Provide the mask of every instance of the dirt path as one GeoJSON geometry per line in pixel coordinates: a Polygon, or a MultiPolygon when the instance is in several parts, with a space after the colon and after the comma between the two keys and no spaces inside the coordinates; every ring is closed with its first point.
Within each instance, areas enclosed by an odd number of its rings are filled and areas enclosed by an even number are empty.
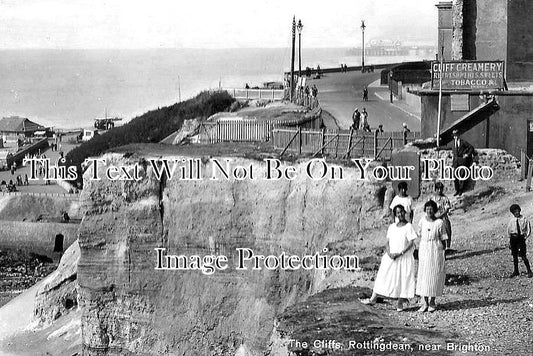
{"type": "MultiPolygon", "coordinates": [[[[503,185],[504,192],[501,196],[487,198],[464,210],[455,211],[451,217],[453,228],[453,248],[458,251],[446,261],[447,281],[443,297],[437,299],[438,309],[435,313],[419,313],[417,305],[412,300],[408,312],[398,313],[393,308],[395,301],[378,304],[376,308],[382,311],[405,326],[436,331],[446,331],[457,335],[457,340],[448,340],[457,346],[456,355],[530,355],[533,348],[533,278],[526,278],[524,264],[520,264],[521,276],[512,279],[508,278],[512,271],[512,257],[507,247],[506,226],[511,216],[508,209],[513,202],[521,205],[523,215],[533,221],[533,204],[532,193],[525,193],[522,185],[511,182],[503,185]]],[[[531,237],[527,242],[529,260],[533,259],[533,246],[531,237]]]]}

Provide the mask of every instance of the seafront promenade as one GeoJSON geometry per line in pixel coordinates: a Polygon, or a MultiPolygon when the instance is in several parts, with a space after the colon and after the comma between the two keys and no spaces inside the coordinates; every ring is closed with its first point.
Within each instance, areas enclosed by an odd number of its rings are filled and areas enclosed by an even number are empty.
{"type": "Polygon", "coordinates": [[[402,101],[394,100],[393,104],[390,103],[388,87],[379,85],[380,75],[380,70],[373,73],[363,73],[356,71],[326,73],[319,79],[308,79],[307,86],[316,85],[319,91],[318,98],[321,107],[335,118],[340,129],[349,129],[352,123],[352,113],[357,106],[360,112],[364,106],[369,114],[369,124],[374,130],[381,123],[385,131],[401,131],[403,122],[413,131],[420,131],[420,122],[419,113],[402,101]],[[362,101],[362,93],[365,86],[369,89],[368,101],[362,101]]]}
{"type": "MultiPolygon", "coordinates": [[[[36,194],[65,194],[68,192],[60,186],[55,181],[51,180],[48,185],[44,179],[41,178],[37,180],[29,180],[29,185],[16,186],[17,192],[36,194]]],[[[8,170],[0,171],[0,181],[4,181],[8,184],[11,179],[16,185],[16,178],[19,174],[23,180],[26,175],[31,176],[30,165],[22,166],[19,165],[13,174],[8,170]]],[[[42,152],[50,161],[50,165],[55,165],[60,157],[59,151],[53,151],[49,148],[42,152]]],[[[75,145],[69,143],[63,142],[61,151],[66,155],[69,151],[75,147],[75,145]]],[[[13,193],[4,193],[8,195],[13,193]]]]}

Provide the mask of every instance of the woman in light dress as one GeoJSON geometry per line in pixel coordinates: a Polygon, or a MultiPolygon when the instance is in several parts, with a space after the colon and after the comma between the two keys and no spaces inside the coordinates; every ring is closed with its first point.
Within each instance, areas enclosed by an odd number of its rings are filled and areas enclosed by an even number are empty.
{"type": "Polygon", "coordinates": [[[451,208],[450,199],[443,193],[444,189],[444,186],[442,182],[435,182],[435,188],[436,194],[429,199],[432,200],[437,204],[437,211],[435,215],[436,219],[442,219],[445,227],[446,233],[448,237],[446,244],[446,250],[449,250],[451,246],[451,241],[452,233],[451,224],[449,219],[448,214],[451,208]]]}
{"type": "MultiPolygon", "coordinates": [[[[405,210],[408,222],[412,223],[413,219],[413,213],[412,209],[413,201],[411,197],[407,193],[408,187],[407,183],[402,181],[398,185],[398,194],[393,199],[389,207],[392,211],[393,208],[398,205],[402,205],[405,210]]],[[[397,222],[396,218],[394,222],[397,222]]],[[[394,212],[393,215],[394,217],[394,212]]]]}
{"type": "Polygon", "coordinates": [[[435,218],[435,215],[438,209],[437,204],[431,200],[424,205],[424,211],[426,216],[421,218],[418,227],[418,232],[420,237],[419,250],[419,260],[416,289],[416,294],[421,297],[421,303],[420,312],[428,311],[432,312],[436,310],[435,298],[442,296],[445,282],[445,251],[447,235],[443,220],[435,218]]]}
{"type": "Polygon", "coordinates": [[[406,220],[406,213],[403,205],[398,205],[394,207],[393,212],[398,221],[390,226],[387,232],[387,241],[386,252],[382,258],[381,263],[376,278],[372,296],[368,299],[361,300],[365,304],[374,304],[379,296],[398,299],[397,311],[403,311],[406,299],[413,298],[415,291],[415,264],[413,254],[414,241],[417,237],[416,233],[411,223],[406,220]]]}

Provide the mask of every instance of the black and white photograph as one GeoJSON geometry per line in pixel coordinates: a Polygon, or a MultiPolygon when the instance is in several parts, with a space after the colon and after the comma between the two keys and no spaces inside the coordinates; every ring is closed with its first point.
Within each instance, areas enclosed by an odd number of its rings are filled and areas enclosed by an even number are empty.
{"type": "Polygon", "coordinates": [[[533,216],[533,2],[526,0],[368,0],[308,1],[37,0],[0,0],[0,356],[85,356],[154,355],[191,356],[530,355],[533,348],[533,249],[531,227],[533,216]]]}

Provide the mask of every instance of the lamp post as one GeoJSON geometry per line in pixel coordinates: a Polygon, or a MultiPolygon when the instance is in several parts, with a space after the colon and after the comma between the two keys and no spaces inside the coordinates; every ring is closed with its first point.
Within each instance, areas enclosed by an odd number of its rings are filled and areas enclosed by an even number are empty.
{"type": "Polygon", "coordinates": [[[295,35],[296,25],[295,16],[293,16],[292,27],[291,36],[292,40],[291,55],[291,67],[290,88],[290,100],[292,103],[294,92],[294,84],[295,86],[294,79],[294,67],[295,47],[295,35]]]}
{"type": "Polygon", "coordinates": [[[361,22],[361,28],[360,26],[362,33],[362,68],[361,70],[364,74],[365,70],[365,66],[364,62],[365,50],[364,43],[365,45],[364,38],[364,32],[366,27],[363,19],[361,22]]]}
{"type": "Polygon", "coordinates": [[[300,18],[297,25],[297,27],[299,38],[299,70],[298,75],[300,79],[301,77],[301,34],[303,27],[303,25],[300,18]]]}
{"type": "Polygon", "coordinates": [[[393,103],[393,90],[392,86],[393,74],[393,70],[389,71],[389,80],[390,96],[390,103],[393,103]]]}

